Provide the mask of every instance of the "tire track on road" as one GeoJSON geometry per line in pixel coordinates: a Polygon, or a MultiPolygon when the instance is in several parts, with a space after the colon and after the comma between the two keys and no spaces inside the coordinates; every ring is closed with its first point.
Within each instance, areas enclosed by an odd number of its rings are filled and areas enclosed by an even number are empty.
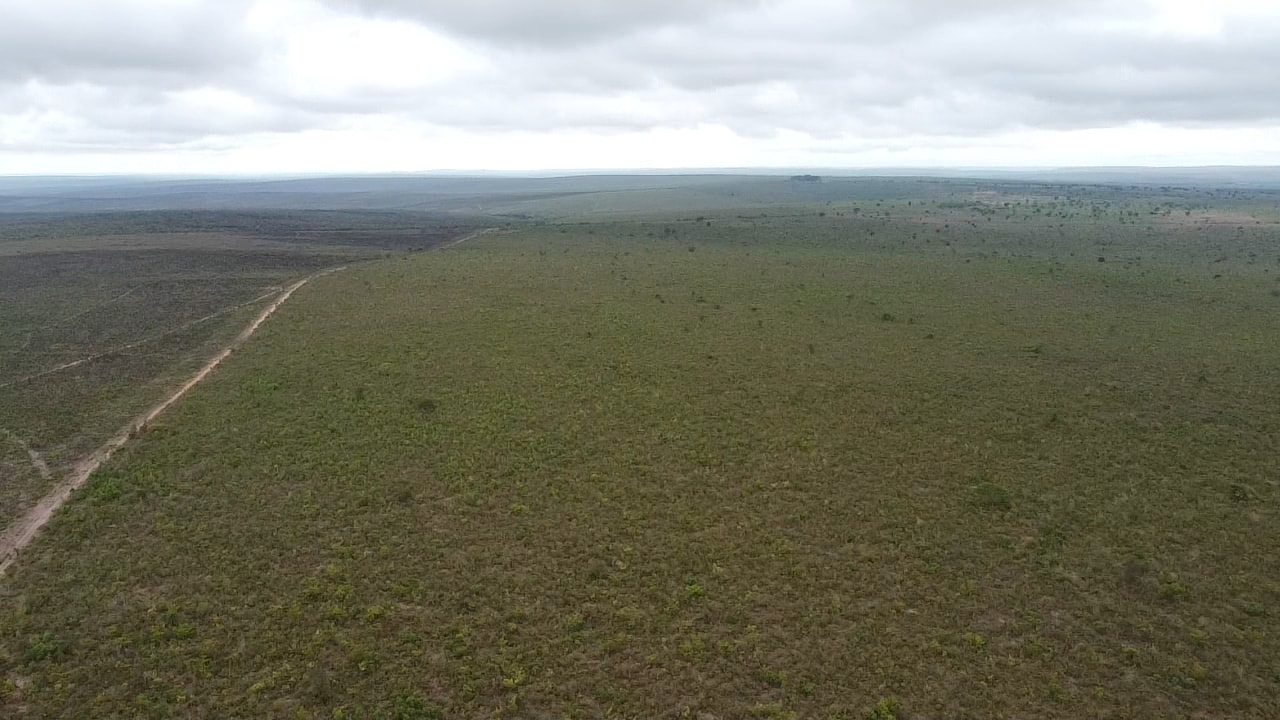
{"type": "MultiPolygon", "coordinates": [[[[209,375],[235,350],[244,344],[271,315],[296,291],[314,279],[347,269],[347,265],[313,273],[287,287],[247,326],[226,346],[216,354],[193,376],[161,401],[127,424],[94,452],[78,461],[67,478],[16,521],[0,532],[0,576],[3,576],[51,518],[67,501],[75,490],[84,485],[92,474],[105,463],[139,431],[143,429],[209,375]]],[[[444,250],[483,235],[499,231],[497,226],[475,231],[442,245],[434,247],[433,251],[444,250]]]]}
{"type": "Polygon", "coordinates": [[[268,306],[226,346],[211,358],[198,372],[161,401],[131,421],[95,451],[77,462],[68,476],[58,486],[0,534],[0,575],[4,574],[54,514],[70,497],[73,492],[86,483],[90,476],[136,433],[144,428],[210,374],[235,350],[245,343],[266,320],[296,291],[316,278],[346,269],[342,266],[325,270],[306,277],[285,288],[268,306]]]}

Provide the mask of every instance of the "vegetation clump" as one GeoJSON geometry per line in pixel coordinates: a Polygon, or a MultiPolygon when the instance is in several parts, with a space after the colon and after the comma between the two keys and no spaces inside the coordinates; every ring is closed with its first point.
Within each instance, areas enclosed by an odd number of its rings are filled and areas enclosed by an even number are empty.
{"type": "MultiPolygon", "coordinates": [[[[563,192],[494,203],[538,218],[447,250],[362,262],[308,285],[200,386],[134,438],[58,513],[0,582],[0,717],[875,717],[1271,717],[1280,700],[1275,661],[1280,654],[1280,588],[1266,559],[1280,556],[1274,459],[1280,319],[1265,292],[1275,287],[1275,210],[1269,196],[1214,196],[1207,190],[828,178],[801,191],[785,179],[734,179],[671,210],[670,194],[563,192]],[[1255,213],[1262,225],[1198,222],[1212,213],[1255,213]]],[[[60,469],[78,456],[69,437],[115,418],[174,375],[149,374],[236,329],[230,318],[220,331],[188,336],[142,373],[99,373],[0,391],[0,425],[60,469]]],[[[91,311],[76,333],[34,327],[106,301],[81,274],[79,299],[42,311],[62,293],[49,256],[6,265],[9,225],[0,224],[0,365],[30,367],[57,343],[137,330],[91,311]]],[[[169,271],[135,256],[154,278],[199,274],[214,303],[278,283],[297,269],[292,256],[268,273],[220,255],[226,273],[180,252],[169,271]]],[[[43,481],[21,443],[0,437],[0,507],[43,481]]],[[[164,295],[193,311],[202,293],[191,292],[164,295]]]]}

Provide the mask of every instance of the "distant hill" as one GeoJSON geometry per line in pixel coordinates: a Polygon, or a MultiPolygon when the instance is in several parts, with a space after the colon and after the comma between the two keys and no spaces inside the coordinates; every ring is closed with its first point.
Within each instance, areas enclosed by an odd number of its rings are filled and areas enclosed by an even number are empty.
{"type": "Polygon", "coordinates": [[[642,209],[651,205],[643,196],[662,201],[664,207],[701,203],[702,207],[743,207],[789,200],[809,202],[845,197],[876,197],[900,193],[904,184],[973,183],[1027,183],[1057,185],[1140,185],[1158,187],[1280,189],[1280,167],[1206,167],[1172,168],[1118,167],[1114,168],[979,169],[857,169],[719,170],[674,174],[582,174],[551,177],[410,175],[376,176],[327,176],[280,178],[40,177],[0,177],[0,213],[29,212],[93,212],[181,210],[392,210],[494,214],[558,214],[561,209],[590,212],[642,209]],[[616,194],[639,192],[639,196],[620,202],[616,194]]]}

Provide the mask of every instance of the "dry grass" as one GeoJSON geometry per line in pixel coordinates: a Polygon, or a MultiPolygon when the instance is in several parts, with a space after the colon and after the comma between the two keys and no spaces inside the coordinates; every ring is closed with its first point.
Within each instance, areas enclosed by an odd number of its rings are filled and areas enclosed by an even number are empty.
{"type": "Polygon", "coordinates": [[[16,717],[758,717],[1273,717],[1280,711],[1280,583],[1275,576],[1280,336],[1270,266],[1240,259],[1210,268],[1193,249],[1118,223],[1102,227],[1111,261],[1098,263],[1097,237],[1030,227],[926,235],[909,217],[874,224],[831,215],[570,226],[494,236],[441,253],[364,265],[305,287],[243,351],[98,476],[70,503],[0,588],[0,672],[10,682],[5,709],[16,717]]]}

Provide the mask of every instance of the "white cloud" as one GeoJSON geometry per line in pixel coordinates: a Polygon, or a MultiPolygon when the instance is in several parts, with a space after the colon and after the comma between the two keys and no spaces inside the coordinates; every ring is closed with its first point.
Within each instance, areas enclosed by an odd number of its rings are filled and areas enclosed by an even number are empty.
{"type": "Polygon", "coordinates": [[[0,4],[0,172],[248,172],[637,167],[1280,163],[1280,5],[1253,0],[1030,3],[996,0],[959,3],[940,0],[641,2],[614,0],[487,0],[421,3],[397,0],[100,0],[91,4],[45,0],[0,4]]]}

